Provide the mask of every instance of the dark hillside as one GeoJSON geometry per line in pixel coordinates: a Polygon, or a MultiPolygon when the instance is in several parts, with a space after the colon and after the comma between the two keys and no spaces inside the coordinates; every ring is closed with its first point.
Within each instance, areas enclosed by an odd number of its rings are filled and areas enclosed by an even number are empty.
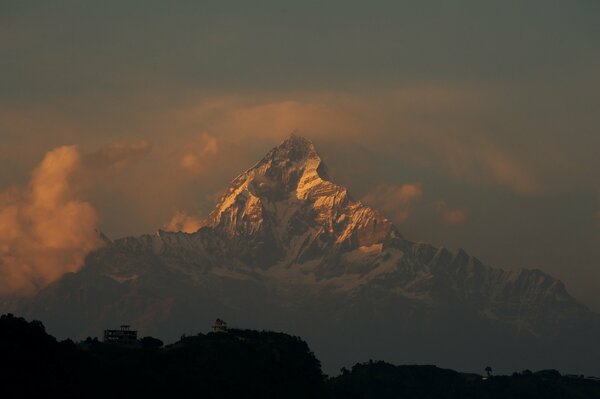
{"type": "Polygon", "coordinates": [[[125,348],[89,339],[77,345],[70,341],[57,342],[53,337],[45,333],[42,323],[36,321],[28,322],[21,318],[6,314],[0,318],[0,352],[2,363],[0,375],[0,398],[42,397],[89,398],[126,397],[130,398],[204,397],[318,398],[324,390],[324,379],[319,362],[310,351],[307,344],[299,338],[280,333],[237,330],[186,337],[171,345],[159,349],[156,340],[142,339],[148,344],[139,348],[125,348]]]}
{"type": "Polygon", "coordinates": [[[356,364],[350,371],[344,368],[339,376],[328,379],[322,374],[320,363],[302,339],[282,333],[234,329],[213,333],[184,336],[173,344],[165,346],[157,338],[145,337],[128,347],[104,343],[90,337],[77,345],[69,340],[60,342],[46,333],[42,323],[9,315],[0,316],[0,398],[7,398],[255,398],[283,398],[380,399],[392,398],[447,399],[517,399],[600,398],[600,380],[575,376],[563,376],[555,370],[515,373],[510,376],[492,376],[487,378],[474,374],[466,374],[433,366],[396,366],[381,361],[356,364]]]}
{"type": "Polygon", "coordinates": [[[488,378],[473,374],[466,374],[433,366],[396,366],[383,362],[369,362],[355,365],[351,370],[344,369],[341,375],[328,381],[332,397],[348,399],[389,399],[393,398],[414,399],[518,399],[600,398],[600,381],[582,377],[562,376],[557,370],[544,370],[534,373],[528,370],[508,376],[492,376],[488,378]]]}

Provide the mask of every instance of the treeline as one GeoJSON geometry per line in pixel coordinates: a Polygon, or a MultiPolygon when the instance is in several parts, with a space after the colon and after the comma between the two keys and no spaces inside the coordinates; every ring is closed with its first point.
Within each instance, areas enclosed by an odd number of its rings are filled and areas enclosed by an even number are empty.
{"type": "Polygon", "coordinates": [[[508,376],[495,376],[485,377],[475,374],[462,373],[433,366],[406,365],[396,366],[383,362],[369,362],[355,365],[351,370],[344,370],[340,376],[328,380],[327,385],[334,398],[358,399],[375,398],[414,398],[499,399],[527,399],[600,398],[600,381],[576,377],[562,376],[557,370],[543,370],[534,373],[528,370],[508,376]]]}
{"type": "Polygon", "coordinates": [[[11,315],[0,316],[0,398],[54,397],[69,398],[317,398],[539,398],[600,398],[600,381],[565,377],[554,371],[516,373],[511,376],[495,376],[485,379],[478,375],[460,373],[431,366],[396,366],[381,362],[370,362],[356,365],[331,379],[322,373],[320,363],[303,340],[283,333],[232,329],[226,332],[183,337],[176,343],[164,347],[159,340],[148,337],[141,340],[140,348],[125,348],[89,339],[79,343],[68,340],[60,342],[45,332],[42,322],[25,320],[11,315]]]}

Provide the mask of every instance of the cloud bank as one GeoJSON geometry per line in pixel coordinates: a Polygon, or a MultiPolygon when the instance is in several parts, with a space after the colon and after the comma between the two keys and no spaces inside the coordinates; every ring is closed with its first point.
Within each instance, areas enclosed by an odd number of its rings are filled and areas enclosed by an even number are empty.
{"type": "Polygon", "coordinates": [[[74,176],[81,170],[82,157],[76,146],[63,146],[55,149],[47,153],[42,162],[34,171],[27,187],[23,189],[13,188],[3,193],[0,200],[0,294],[28,294],[56,280],[65,273],[79,270],[87,253],[101,246],[102,242],[96,230],[98,218],[95,210],[90,203],[78,199],[78,186],[74,181],[74,176]]]}
{"type": "Polygon", "coordinates": [[[119,170],[149,152],[151,145],[146,142],[131,144],[115,144],[88,154],[82,154],[77,146],[62,146],[49,151],[33,172],[26,187],[13,187],[0,194],[0,295],[28,295],[59,279],[63,274],[80,270],[86,255],[102,245],[103,241],[97,229],[98,217],[96,210],[89,202],[81,199],[86,190],[92,186],[97,178],[107,171],[119,170]]]}
{"type": "Polygon", "coordinates": [[[192,143],[187,145],[183,154],[180,160],[180,164],[182,168],[190,172],[200,174],[205,172],[209,169],[211,162],[215,162],[215,157],[218,153],[219,148],[217,139],[209,134],[203,132],[198,139],[192,141],[192,143]]]}
{"type": "Polygon", "coordinates": [[[196,217],[189,215],[184,212],[178,211],[166,225],[165,223],[164,230],[169,231],[177,232],[179,231],[187,233],[194,233],[200,228],[202,224],[202,220],[196,217]]]}
{"type": "Polygon", "coordinates": [[[399,186],[393,185],[382,185],[376,188],[374,191],[363,198],[364,202],[383,212],[388,217],[397,223],[402,223],[409,217],[414,202],[420,199],[423,193],[421,184],[415,183],[411,184],[404,184],[399,186]]]}
{"type": "Polygon", "coordinates": [[[464,225],[467,219],[467,216],[465,211],[461,209],[450,209],[444,200],[439,200],[435,205],[434,209],[439,215],[442,221],[447,225],[453,227],[460,226],[464,225]]]}

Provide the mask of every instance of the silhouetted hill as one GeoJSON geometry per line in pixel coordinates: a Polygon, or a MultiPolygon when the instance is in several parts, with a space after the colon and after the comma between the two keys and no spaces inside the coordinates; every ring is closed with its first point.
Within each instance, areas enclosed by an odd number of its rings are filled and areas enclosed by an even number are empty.
{"type": "Polygon", "coordinates": [[[58,342],[44,331],[42,323],[36,321],[28,322],[21,318],[7,315],[0,317],[0,351],[3,370],[0,374],[0,398],[47,397],[78,398],[86,397],[97,398],[191,397],[214,398],[247,397],[276,398],[319,398],[324,392],[324,379],[319,362],[310,351],[308,345],[299,338],[282,333],[239,330],[183,337],[177,342],[163,348],[126,348],[100,342],[96,339],[88,339],[78,345],[70,341],[58,342]]]}
{"type": "Polygon", "coordinates": [[[402,398],[488,398],[492,399],[535,398],[600,398],[600,382],[591,379],[566,377],[554,370],[516,373],[511,376],[493,376],[487,380],[476,374],[466,374],[433,366],[396,366],[382,362],[357,363],[351,370],[343,369],[341,375],[328,379],[322,374],[320,363],[302,339],[282,333],[233,329],[223,332],[183,336],[175,343],[163,347],[160,340],[150,337],[141,338],[139,347],[122,347],[89,338],[77,345],[69,340],[60,342],[46,333],[42,323],[8,315],[0,316],[0,398],[187,398],[329,398],[333,399],[402,398]]]}
{"type": "Polygon", "coordinates": [[[42,323],[38,321],[28,322],[21,318],[10,315],[0,316],[0,360],[1,364],[0,377],[0,397],[4,398],[23,397],[34,397],[41,394],[56,392],[67,398],[74,397],[85,388],[85,380],[81,378],[87,375],[86,358],[70,339],[59,343],[54,337],[47,334],[42,323]]]}
{"type": "Polygon", "coordinates": [[[600,398],[600,382],[585,378],[562,376],[557,370],[544,370],[534,373],[528,370],[508,376],[493,376],[485,378],[475,374],[467,374],[431,366],[412,365],[396,366],[383,362],[370,362],[355,365],[350,371],[344,369],[342,375],[328,380],[332,398],[355,399],[386,399],[390,398],[417,399],[507,399],[525,398],[529,399],[578,398],[600,398]]]}

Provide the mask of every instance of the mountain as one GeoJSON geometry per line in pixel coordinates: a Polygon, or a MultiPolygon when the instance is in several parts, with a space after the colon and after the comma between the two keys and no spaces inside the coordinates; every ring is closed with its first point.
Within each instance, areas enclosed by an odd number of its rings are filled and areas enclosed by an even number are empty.
{"type": "Polygon", "coordinates": [[[125,322],[166,340],[175,338],[181,331],[204,331],[217,316],[241,327],[256,327],[285,330],[305,337],[329,370],[370,357],[405,363],[432,363],[474,371],[493,363],[495,369],[536,368],[551,367],[600,374],[600,353],[592,339],[600,330],[600,318],[568,293],[563,283],[539,270],[505,270],[489,267],[463,250],[456,252],[405,239],[391,222],[373,208],[351,198],[347,189],[332,182],[314,144],[304,138],[292,134],[251,168],[237,177],[195,234],[159,231],[155,234],[106,241],[106,245],[88,256],[81,271],[68,274],[30,299],[2,303],[2,310],[42,319],[54,334],[78,338],[97,335],[105,328],[125,322]]]}

